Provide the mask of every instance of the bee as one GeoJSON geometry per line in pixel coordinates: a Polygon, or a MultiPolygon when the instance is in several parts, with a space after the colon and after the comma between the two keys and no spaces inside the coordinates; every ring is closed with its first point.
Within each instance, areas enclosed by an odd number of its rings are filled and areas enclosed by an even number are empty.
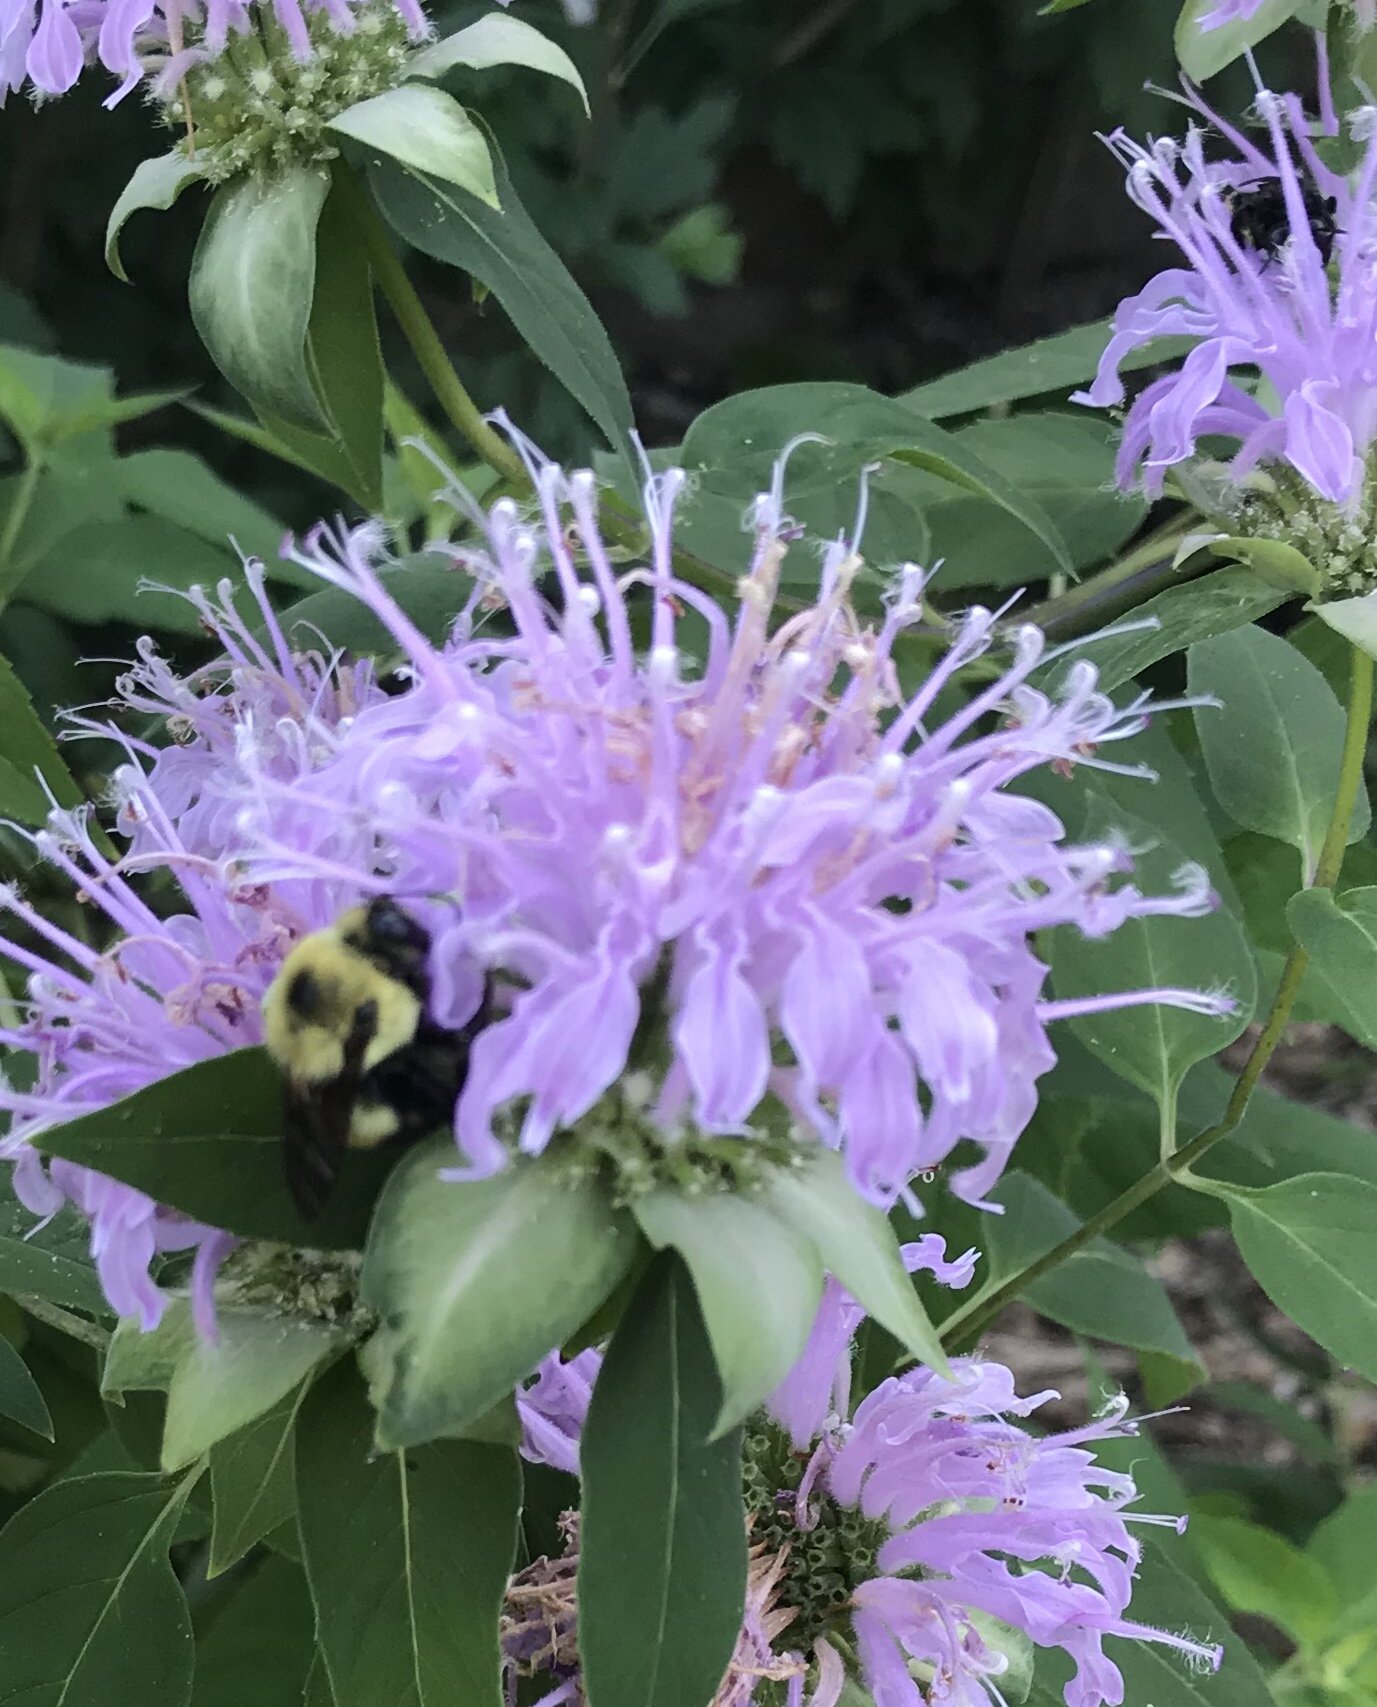
{"type": "Polygon", "coordinates": [[[487,992],[477,1017],[461,1030],[443,1028],[428,1015],[430,934],[390,897],[380,897],[343,913],[334,924],[303,939],[289,953],[262,1001],[265,1045],[283,1071],[283,1153],[287,1186],[302,1216],[313,1219],[322,1212],[336,1183],[346,1150],[417,1139],[449,1121],[467,1073],[470,1045],[487,1018],[487,992]]]}
{"type": "MultiPolygon", "coordinates": [[[[1266,262],[1277,258],[1291,235],[1291,225],[1281,178],[1273,177],[1230,191],[1231,231],[1240,244],[1261,254],[1266,262]]],[[[1323,265],[1328,266],[1338,232],[1335,216],[1336,198],[1323,196],[1315,183],[1308,176],[1301,179],[1303,204],[1310,231],[1323,265]]]]}

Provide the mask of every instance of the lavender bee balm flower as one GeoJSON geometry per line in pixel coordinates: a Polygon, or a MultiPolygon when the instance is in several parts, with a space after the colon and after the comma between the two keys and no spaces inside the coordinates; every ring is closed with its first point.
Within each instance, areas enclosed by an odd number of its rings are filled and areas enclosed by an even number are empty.
{"type": "MultiPolygon", "coordinates": [[[[4,1091],[17,1186],[40,1214],[66,1194],[93,1216],[95,1247],[111,1289],[171,1241],[200,1244],[207,1275],[224,1242],[120,1186],[111,1195],[40,1161],[43,1128],[111,1102],[177,1067],[261,1038],[260,999],[294,942],[376,895],[391,895],[428,933],[431,1019],[462,1029],[490,988],[493,1015],[477,1037],[454,1117],[458,1174],[488,1175],[568,1134],[617,1132],[625,1167],[704,1145],[728,1172],[778,1143],[839,1149],[856,1190],[885,1205],[967,1139],[977,1150],[951,1187],[980,1203],[1001,1175],[1054,1057],[1047,1027],[1062,1017],[1146,1001],[1222,1013],[1224,998],[1189,990],[1133,990],[1052,1001],[1030,935],[1066,923],[1098,937],[1132,916],[1198,913],[1213,904],[1202,873],[1187,868],[1174,895],[1145,897],[1129,880],[1122,845],[1070,843],[1053,812],[1010,790],[1017,777],[1053,762],[1109,763],[1097,751],[1144,727],[1145,701],[1117,710],[1080,660],[1055,694],[1030,683],[1048,648],[1035,627],[1016,631],[1012,660],[945,719],[933,707],[966,666],[1002,643],[992,613],[974,609],[916,691],[901,689],[892,654],[920,610],[921,573],[899,573],[879,621],[863,621],[850,601],[861,558],[845,539],[827,550],[814,603],[781,618],[774,606],[791,529],[783,512],[783,469],[755,507],[753,544],[733,612],[673,574],[670,529],[681,473],[655,475],[645,493],[648,563],[618,573],[599,535],[593,476],[534,464],[535,513],[501,500],[481,522],[485,544],[456,552],[456,571],[473,577],[467,607],[442,645],[426,641],[392,598],[375,528],[314,536],[297,559],[366,604],[407,657],[405,691],[385,693],[368,665],[291,649],[251,566],[261,636],[234,610],[230,588],[197,604],[224,647],[224,660],[183,681],[147,647],[121,690],[126,707],[164,717],[179,743],[159,748],[121,734],[129,760],[115,780],[125,854],[109,861],[78,817],[58,815],[36,843],[107,916],[113,940],[101,953],[47,925],[15,895],[6,904],[39,937],[2,946],[31,975],[28,1015],[4,1040],[38,1056],[35,1088],[4,1091]],[[155,913],[140,896],[147,873],[181,901],[155,913]]],[[[140,1313],[156,1320],[158,1292],[141,1282],[140,1313]]]]}

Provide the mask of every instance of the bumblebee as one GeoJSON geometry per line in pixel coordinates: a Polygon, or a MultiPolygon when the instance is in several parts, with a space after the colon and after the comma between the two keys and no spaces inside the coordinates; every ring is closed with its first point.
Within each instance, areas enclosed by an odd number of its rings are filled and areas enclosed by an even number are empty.
{"type": "Polygon", "coordinates": [[[266,1049],[282,1068],[284,1162],[287,1185],[301,1214],[309,1219],[321,1214],[335,1185],[346,1150],[417,1139],[449,1121],[466,1076],[471,1043],[486,1018],[487,998],[475,1019],[459,1031],[438,1026],[428,1015],[430,934],[390,897],[381,897],[344,913],[333,925],[305,938],[291,950],[262,1002],[266,1049]]]}
{"type": "MultiPolygon", "coordinates": [[[[1240,245],[1260,253],[1266,262],[1275,259],[1291,236],[1291,224],[1281,179],[1274,176],[1232,191],[1228,197],[1231,214],[1231,231],[1240,245]]],[[[1328,266],[1339,229],[1335,220],[1336,198],[1322,196],[1312,179],[1304,176],[1301,180],[1303,204],[1310,231],[1323,265],[1328,266]]]]}

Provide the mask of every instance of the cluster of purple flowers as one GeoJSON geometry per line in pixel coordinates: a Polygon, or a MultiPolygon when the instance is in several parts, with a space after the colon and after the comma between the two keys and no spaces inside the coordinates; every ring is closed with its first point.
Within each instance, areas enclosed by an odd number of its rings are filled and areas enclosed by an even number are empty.
{"type": "MultiPolygon", "coordinates": [[[[1036,1646],[1064,1650],[1077,1668],[1064,1693],[1067,1707],[1115,1707],[1124,1700],[1123,1677],[1102,1646],[1106,1637],[1161,1642],[1202,1668],[1218,1668],[1221,1648],[1143,1625],[1126,1617],[1141,1551],[1132,1523],[1185,1528],[1184,1520],[1130,1514],[1137,1492],[1131,1477],[1096,1466],[1093,1443],[1138,1433],[1122,1398],[1088,1426],[1035,1438],[1017,1424],[1057,1394],[1047,1391],[1021,1399],[1008,1368],[972,1359],[955,1359],[948,1379],[923,1368],[885,1381],[851,1408],[851,1340],[864,1312],[831,1280],[809,1345],[747,1445],[750,1560],[746,1612],[737,1648],[712,1707],[751,1707],[767,1684],[782,1688],[789,1707],[838,1707],[852,1654],[875,1707],[991,1707],[1003,1700],[998,1681],[1010,1665],[984,1620],[994,1620],[1036,1646]]],[[[568,1522],[566,1554],[528,1567],[512,1582],[503,1634],[510,1702],[522,1677],[544,1680],[543,1707],[583,1701],[577,1651],[576,1524],[568,1522]]],[[[906,1252],[908,1263],[953,1286],[969,1282],[975,1253],[948,1263],[941,1238],[930,1237],[906,1252]]]]}
{"type": "MultiPolygon", "coordinates": [[[[0,0],[0,102],[29,83],[39,95],[58,96],[73,88],[84,67],[97,63],[120,81],[106,105],[116,104],[149,76],[159,92],[171,90],[190,67],[216,59],[233,39],[256,31],[260,17],[279,29],[292,55],[303,63],[312,56],[311,26],[316,23],[339,35],[350,35],[372,0],[274,0],[263,6],[252,0],[0,0]]],[[[415,40],[425,36],[430,28],[418,0],[387,0],[415,40]]]]}
{"type": "Polygon", "coordinates": [[[59,929],[12,892],[0,897],[24,931],[0,950],[31,973],[28,1014],[2,1041],[38,1057],[35,1085],[1,1090],[18,1193],[42,1215],[65,1193],[92,1217],[93,1245],[113,1305],[152,1324],[162,1307],[147,1267],[155,1252],[197,1244],[202,1288],[224,1241],[131,1190],[40,1159],[42,1128],[108,1104],[179,1067],[261,1038],[260,999],[291,944],[371,895],[394,895],[430,930],[434,1019],[461,1027],[492,979],[499,1011],[477,1040],[454,1126],[466,1173],[489,1174],[576,1124],[633,1069],[651,1088],[637,1107],[666,1143],[686,1130],[747,1137],[772,1098],[801,1135],[842,1150],[857,1189],[886,1204],[966,1139],[984,1154],[952,1176],[953,1190],[979,1204],[1001,1175],[1054,1057],[1046,1028],[1066,1016],[1148,1001],[1227,1012],[1226,997],[1170,988],[1051,1000],[1029,935],[1062,924],[1099,936],[1134,916],[1199,913],[1213,903],[1202,873],[1184,870],[1178,894],[1148,898],[1123,877],[1131,862],[1119,843],[1070,844],[1056,815],[1008,785],[1050,763],[1110,764],[1098,751],[1144,727],[1146,701],[1119,710],[1097,688],[1092,666],[1072,660],[1056,693],[1029,682],[1050,654],[1037,628],[1014,632],[1011,663],[944,720],[933,707],[960,670],[1002,642],[993,613],[975,608],[916,691],[901,690],[890,652],[921,611],[921,573],[900,572],[882,619],[862,622],[849,599],[860,561],[848,540],[827,549],[816,602],[771,625],[787,543],[782,466],[754,512],[754,548],[735,616],[672,573],[669,540],[679,471],[654,476],[645,492],[650,564],[616,573],[598,531],[594,477],[532,464],[539,509],[528,519],[504,499],[481,521],[487,544],[455,553],[471,595],[447,643],[430,645],[390,596],[374,529],[314,537],[298,560],[359,597],[392,634],[406,658],[406,691],[387,693],[369,666],[291,647],[250,564],[256,623],[235,612],[229,587],[196,603],[225,657],[183,679],[147,643],[121,689],[124,706],[173,732],[170,747],[77,719],[123,743],[128,760],[112,779],[124,856],[107,858],[79,814],[57,813],[34,840],[115,931],[101,952],[59,929]],[[180,911],[153,910],[140,887],[148,873],[180,891],[180,911]],[[692,619],[703,653],[692,658],[679,629],[692,619]],[[548,573],[560,591],[551,604],[537,584],[548,573]]]}
{"type": "MultiPolygon", "coordinates": [[[[1160,492],[1166,470],[1190,457],[1205,434],[1235,440],[1232,476],[1239,481],[1260,464],[1294,469],[1320,498],[1347,508],[1358,502],[1377,425],[1377,115],[1365,109],[1351,123],[1364,154],[1351,178],[1330,168],[1316,147],[1298,95],[1261,90],[1256,105],[1266,125],[1266,143],[1226,122],[1188,86],[1185,99],[1200,119],[1181,141],[1165,137],[1142,146],[1119,131],[1107,140],[1127,167],[1127,191],[1179,249],[1186,264],[1165,269],[1119,307],[1095,383],[1077,400],[1100,406],[1118,405],[1125,397],[1117,366],[1126,355],[1159,337],[1182,334],[1196,341],[1179,368],[1148,384],[1129,408],[1118,459],[1121,484],[1139,475],[1148,492],[1160,492]],[[1239,199],[1263,191],[1278,202],[1279,246],[1253,246],[1240,233],[1235,215],[1239,199]],[[1313,226],[1320,209],[1336,230],[1332,263],[1313,226]],[[1257,372],[1266,383],[1262,390],[1236,382],[1238,372],[1257,372]]],[[[1328,101],[1327,68],[1321,65],[1322,100],[1328,101]]],[[[1334,133],[1338,121],[1326,110],[1323,128],[1334,133]]]]}

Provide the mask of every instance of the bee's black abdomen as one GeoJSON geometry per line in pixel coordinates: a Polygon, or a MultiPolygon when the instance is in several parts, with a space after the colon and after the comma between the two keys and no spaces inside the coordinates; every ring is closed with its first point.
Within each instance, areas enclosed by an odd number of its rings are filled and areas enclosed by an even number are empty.
{"type": "Polygon", "coordinates": [[[361,1100],[384,1105],[393,1111],[398,1121],[397,1140],[417,1139],[452,1122],[454,1107],[466,1076],[472,1030],[451,1031],[423,1019],[411,1044],[375,1065],[364,1077],[360,1087],[361,1100]]]}
{"type": "MultiPolygon", "coordinates": [[[[347,1149],[353,1110],[363,1076],[363,1058],[377,1030],[377,1004],[370,1000],[359,1005],[343,1047],[342,1073],[324,1082],[305,1084],[286,1079],[283,1096],[283,1154],[286,1183],[299,1213],[308,1220],[319,1216],[331,1196],[347,1149]]],[[[298,973],[287,996],[293,1001],[298,983],[310,973],[298,973]]]]}

